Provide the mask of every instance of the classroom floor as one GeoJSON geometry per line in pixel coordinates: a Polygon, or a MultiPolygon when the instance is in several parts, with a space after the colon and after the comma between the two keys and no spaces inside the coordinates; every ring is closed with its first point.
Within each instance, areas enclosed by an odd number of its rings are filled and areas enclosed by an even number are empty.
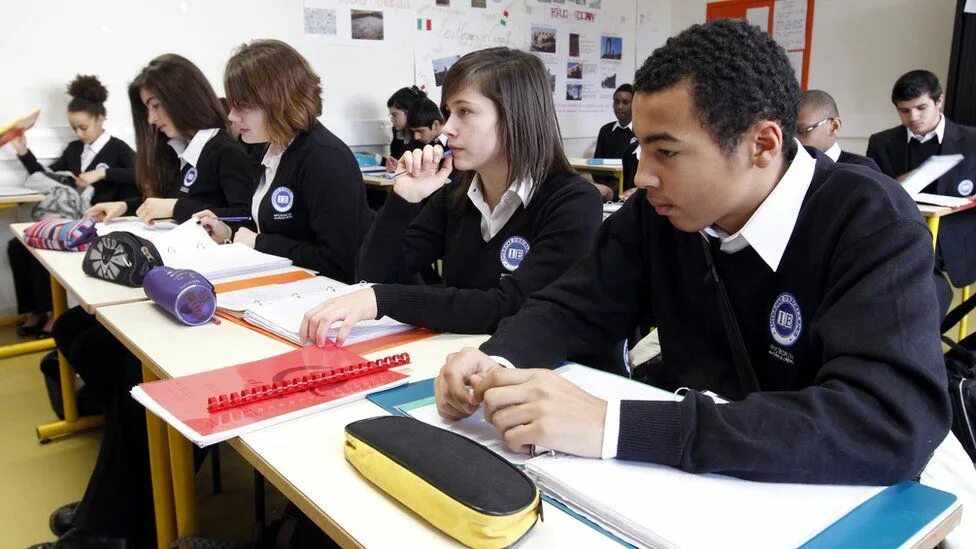
{"type": "MultiPolygon", "coordinates": [[[[54,539],[48,525],[49,514],[61,505],[81,499],[96,459],[101,437],[100,429],[65,437],[42,445],[36,439],[35,426],[56,419],[48,401],[38,364],[44,352],[0,361],[0,439],[4,442],[0,455],[0,540],[0,547],[20,548],[54,539]]],[[[202,468],[196,479],[201,536],[228,541],[251,541],[253,537],[253,475],[251,467],[231,447],[221,446],[223,492],[217,496],[212,493],[209,460],[202,468]]],[[[267,482],[268,521],[281,515],[287,501],[267,482]]],[[[0,345],[17,342],[13,327],[1,327],[0,345]]]]}

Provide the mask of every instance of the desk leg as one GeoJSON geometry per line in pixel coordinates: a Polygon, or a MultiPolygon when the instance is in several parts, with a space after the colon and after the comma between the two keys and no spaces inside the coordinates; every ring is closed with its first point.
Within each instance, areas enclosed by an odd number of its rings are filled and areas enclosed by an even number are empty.
{"type": "MultiPolygon", "coordinates": [[[[959,325],[959,332],[957,341],[960,341],[967,336],[968,320],[968,315],[961,318],[959,325]]],[[[961,289],[961,302],[966,301],[970,296],[970,286],[966,286],[961,289]]]]}
{"type": "MultiPolygon", "coordinates": [[[[176,531],[176,521],[172,487],[173,485],[166,424],[147,409],[146,416],[152,487],[156,533],[158,547],[168,547],[177,538],[176,531]]],[[[143,364],[142,369],[144,382],[156,381],[157,376],[143,364]]]]}
{"type": "Polygon", "coordinates": [[[618,199],[624,192],[624,171],[619,171],[621,172],[617,172],[618,186],[618,199]]]}
{"type": "Polygon", "coordinates": [[[931,233],[932,233],[933,243],[933,248],[937,248],[937,238],[939,230],[940,218],[935,216],[926,218],[926,222],[931,233]]]}
{"type": "Polygon", "coordinates": [[[168,427],[169,450],[173,476],[173,489],[176,517],[177,534],[180,538],[197,534],[198,530],[196,511],[194,458],[191,443],[172,427],[168,427]]]}
{"type": "MultiPolygon", "coordinates": [[[[103,416],[93,416],[79,417],[74,387],[75,375],[73,369],[64,356],[58,351],[64,420],[41,425],[37,427],[37,436],[43,443],[54,437],[70,434],[103,425],[103,416]]],[[[53,313],[55,319],[67,310],[67,298],[66,291],[55,278],[51,277],[53,313]]]]}

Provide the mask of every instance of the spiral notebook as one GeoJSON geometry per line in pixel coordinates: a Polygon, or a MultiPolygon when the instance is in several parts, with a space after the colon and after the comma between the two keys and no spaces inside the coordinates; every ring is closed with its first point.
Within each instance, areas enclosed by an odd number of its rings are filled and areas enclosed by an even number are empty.
{"type": "MultiPolygon", "coordinates": [[[[269,290],[267,294],[255,292],[250,296],[258,296],[256,302],[245,306],[242,316],[245,321],[262,329],[298,345],[307,344],[299,338],[301,322],[306,312],[318,306],[328,299],[343,296],[370,286],[366,284],[346,285],[335,281],[315,283],[308,281],[300,281],[281,285],[269,290]]],[[[387,317],[374,320],[359,321],[351,331],[344,344],[350,345],[411,330],[414,326],[402,323],[387,317]]],[[[333,327],[327,336],[334,340],[338,329],[333,327]]],[[[240,306],[241,295],[231,297],[237,301],[236,306],[240,306]]],[[[247,300],[248,296],[244,294],[243,299],[247,300]]],[[[229,303],[225,297],[224,304],[229,303]]]]}
{"type": "Polygon", "coordinates": [[[265,359],[177,378],[140,384],[131,390],[132,397],[197,445],[203,447],[365,397],[369,393],[398,386],[406,382],[408,377],[405,373],[384,368],[369,374],[297,392],[269,392],[267,396],[245,404],[211,412],[208,408],[215,398],[219,401],[221,396],[264,389],[275,384],[279,387],[299,383],[302,379],[332,373],[343,368],[369,366],[363,357],[334,346],[322,348],[311,346],[265,359]]]}

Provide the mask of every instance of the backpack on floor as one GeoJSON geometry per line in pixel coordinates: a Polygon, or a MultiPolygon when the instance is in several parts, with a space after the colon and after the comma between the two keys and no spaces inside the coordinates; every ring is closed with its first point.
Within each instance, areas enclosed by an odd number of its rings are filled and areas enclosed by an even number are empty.
{"type": "Polygon", "coordinates": [[[942,339],[950,348],[945,355],[949,395],[952,408],[952,422],[951,429],[973,461],[976,462],[976,333],[970,335],[958,342],[954,342],[944,334],[951,329],[976,306],[976,294],[948,313],[941,327],[943,333],[942,339]]]}

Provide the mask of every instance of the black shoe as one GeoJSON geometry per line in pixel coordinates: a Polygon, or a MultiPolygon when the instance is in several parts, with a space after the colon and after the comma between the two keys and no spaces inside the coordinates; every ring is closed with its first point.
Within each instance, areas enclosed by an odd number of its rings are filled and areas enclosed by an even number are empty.
{"type": "Polygon", "coordinates": [[[35,337],[41,332],[42,324],[36,324],[31,326],[25,326],[21,325],[16,328],[16,333],[18,337],[35,337]]]}
{"type": "Polygon", "coordinates": [[[93,532],[72,528],[55,541],[33,545],[28,549],[128,549],[133,546],[124,538],[113,538],[101,535],[93,532]]]}
{"type": "Polygon", "coordinates": [[[75,513],[80,503],[81,502],[76,502],[64,505],[55,510],[50,516],[49,521],[49,526],[51,531],[54,535],[59,537],[64,535],[67,531],[71,529],[73,525],[75,517],[75,513]]]}

